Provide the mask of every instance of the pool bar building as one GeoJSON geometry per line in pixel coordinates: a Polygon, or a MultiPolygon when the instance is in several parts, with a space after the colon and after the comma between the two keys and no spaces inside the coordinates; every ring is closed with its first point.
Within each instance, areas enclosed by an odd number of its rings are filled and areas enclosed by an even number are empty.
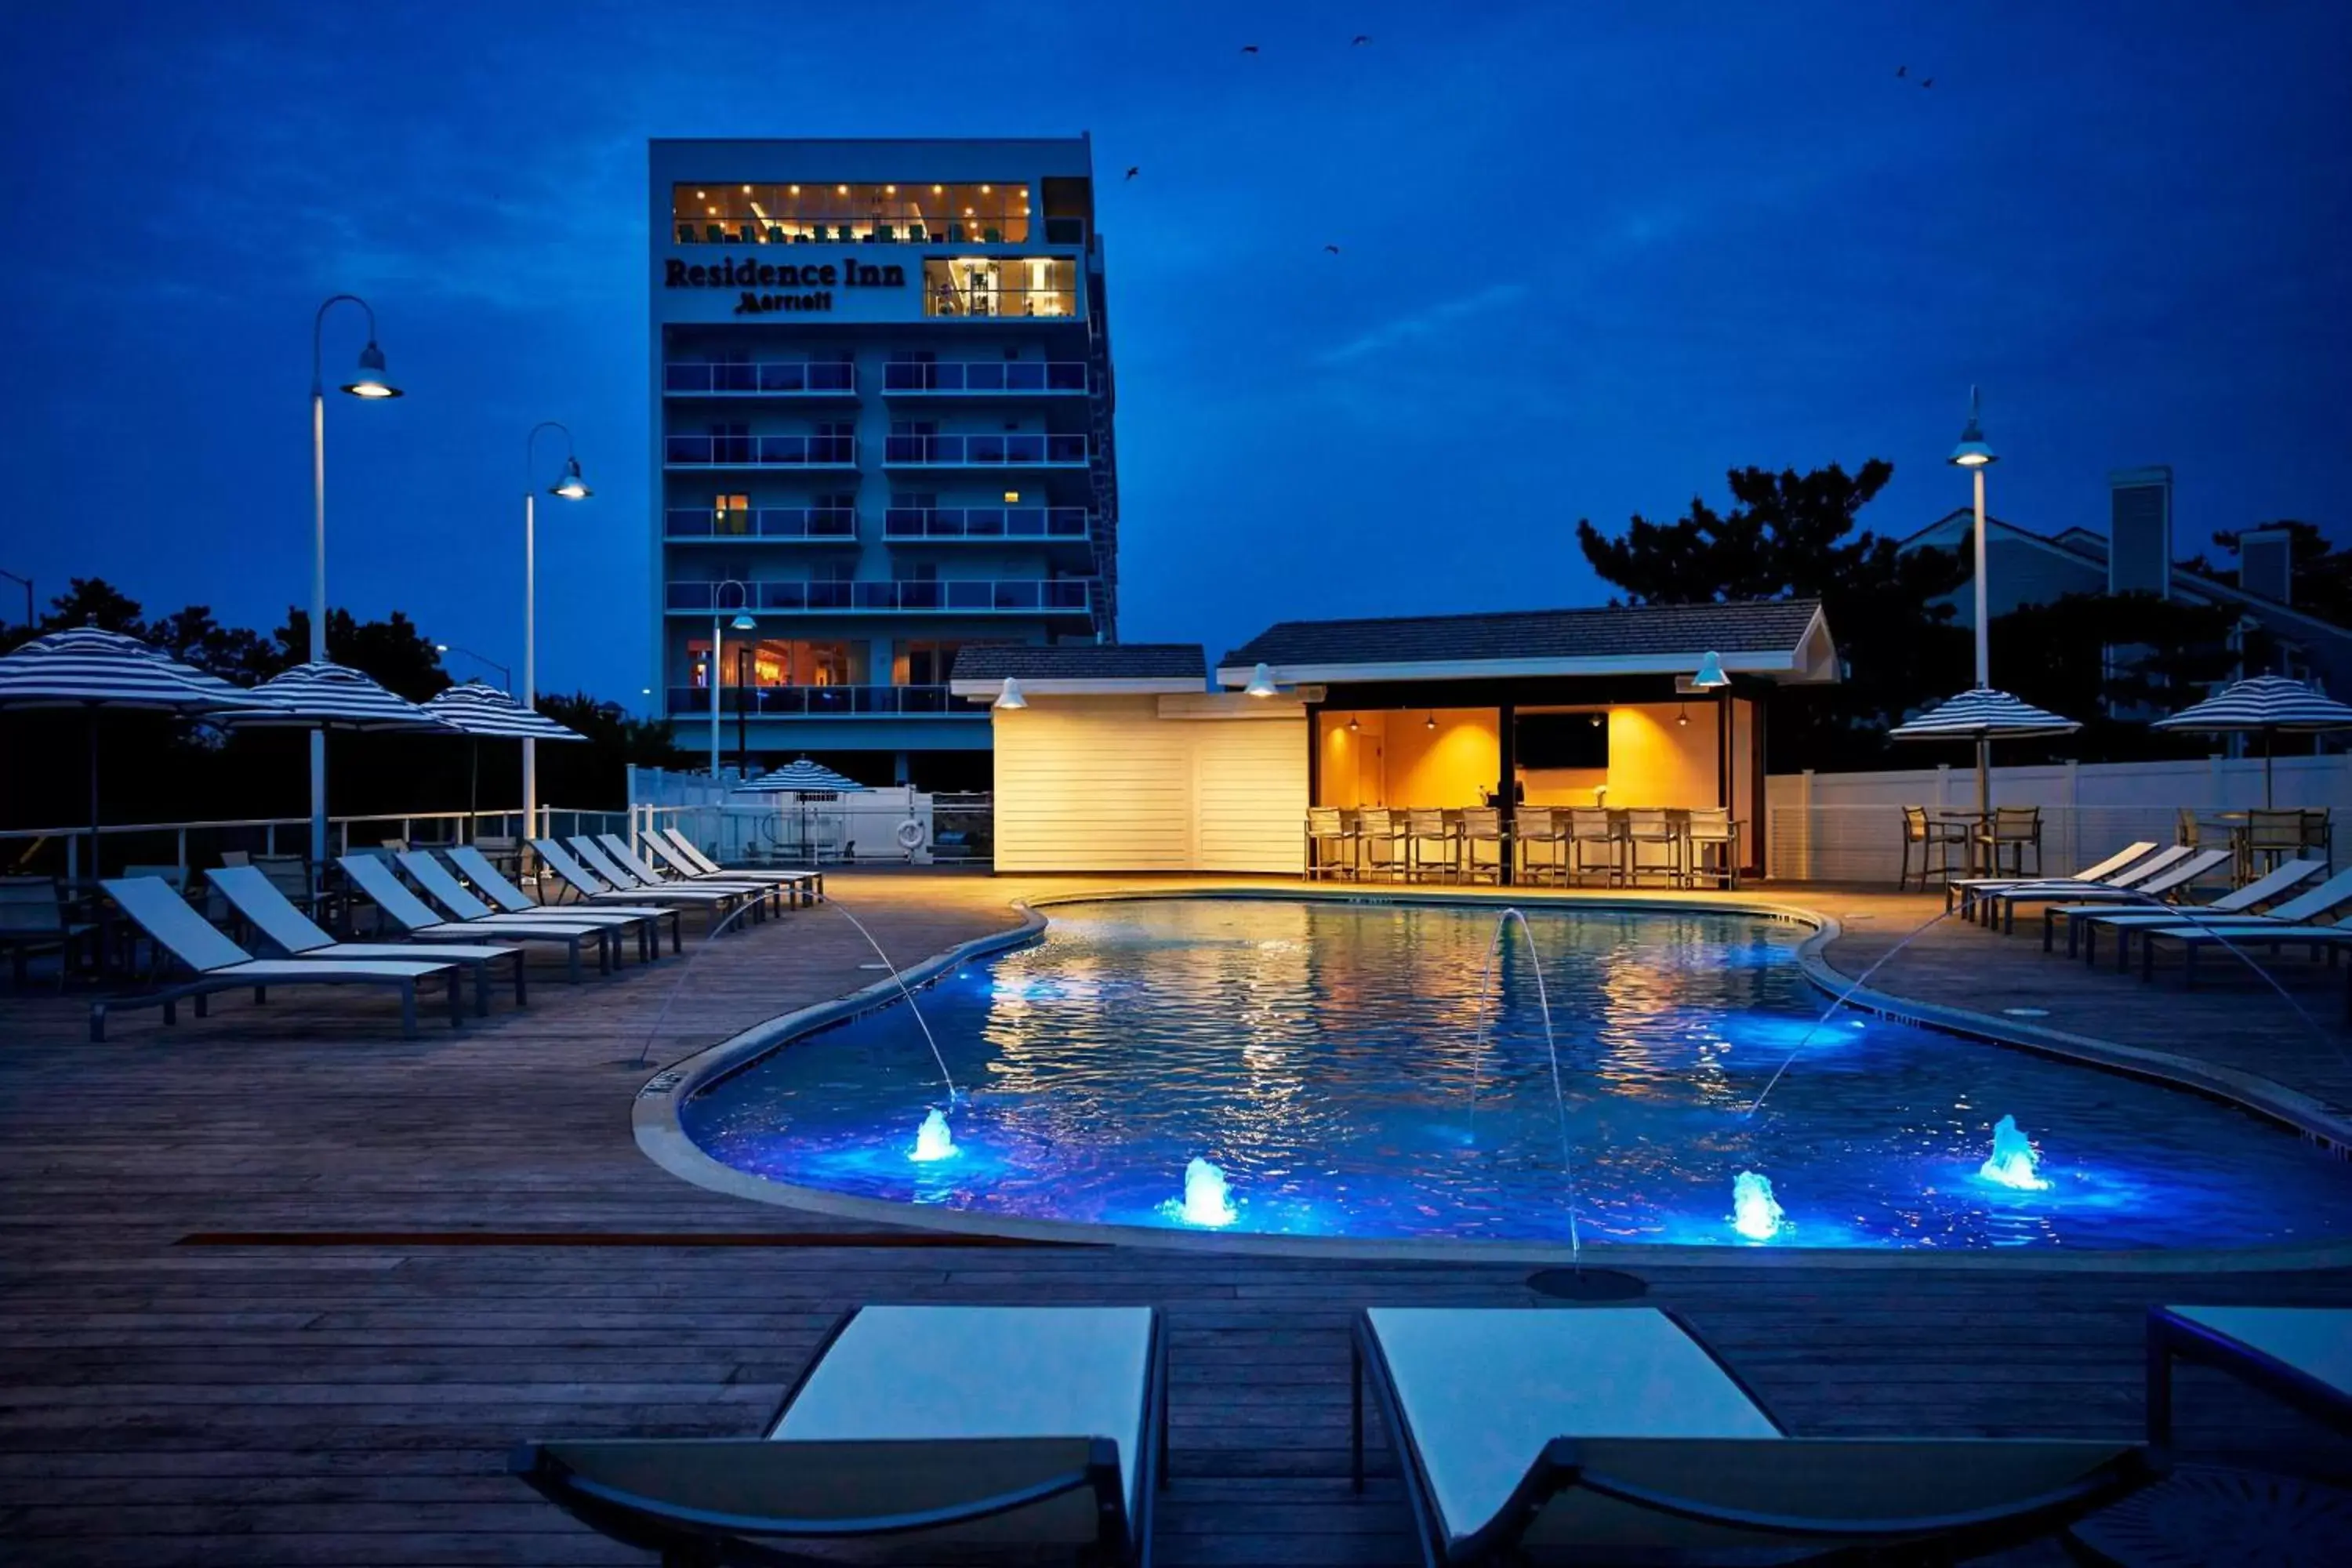
{"type": "MultiPolygon", "coordinates": [[[[1817,601],[1794,600],[1276,624],[1209,667],[1199,645],[999,647],[966,649],[954,673],[957,696],[993,704],[996,868],[1003,871],[1157,870],[1299,874],[1308,869],[1310,808],[1349,815],[1444,811],[1454,826],[1562,816],[1571,808],[1675,812],[1726,810],[1741,829],[1731,859],[1742,875],[1761,871],[1757,808],[1763,796],[1764,695],[1776,685],[1835,681],[1839,658],[1817,601]]],[[[1517,875],[1511,853],[1489,852],[1481,867],[1499,882],[1517,875]]]]}
{"type": "Polygon", "coordinates": [[[649,152],[655,687],[682,747],[701,752],[716,728],[723,766],[760,767],[812,752],[866,784],[979,788],[987,776],[987,709],[949,690],[959,650],[979,643],[1095,643],[1116,635],[1118,507],[1103,248],[1095,228],[1090,143],[1070,140],[653,141],[649,152]]]}

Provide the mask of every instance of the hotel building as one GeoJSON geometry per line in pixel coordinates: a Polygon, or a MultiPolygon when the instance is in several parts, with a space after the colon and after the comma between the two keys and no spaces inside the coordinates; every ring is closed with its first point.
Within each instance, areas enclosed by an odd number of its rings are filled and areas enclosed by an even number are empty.
{"type": "Polygon", "coordinates": [[[721,763],[759,769],[807,752],[866,784],[987,788],[991,731],[986,703],[950,689],[959,651],[979,645],[1094,644],[1112,639],[1116,615],[1117,495],[1111,365],[1089,142],[1083,138],[1000,141],[654,141],[649,145],[656,686],[681,747],[708,754],[715,690],[721,763]]]}

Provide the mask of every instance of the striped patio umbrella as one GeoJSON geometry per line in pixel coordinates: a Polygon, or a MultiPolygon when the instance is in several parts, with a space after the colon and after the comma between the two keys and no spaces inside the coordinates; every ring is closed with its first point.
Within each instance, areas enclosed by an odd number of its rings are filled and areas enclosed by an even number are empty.
{"type": "Polygon", "coordinates": [[[98,712],[105,708],[209,717],[232,707],[251,708],[268,700],[183,664],[137,638],[88,626],[41,637],[0,658],[0,709],[79,709],[86,712],[92,870],[98,869],[99,797],[98,712]]]}
{"type": "Polygon", "coordinates": [[[1989,745],[1991,741],[2067,734],[2079,730],[2081,724],[2040,709],[2005,692],[1989,688],[1976,688],[1948,700],[1888,731],[1892,740],[1970,741],[1977,744],[1979,816],[1990,815],[1989,745]]]}
{"type": "Polygon", "coordinates": [[[478,826],[478,742],[481,738],[504,738],[585,742],[588,738],[516,701],[502,689],[472,679],[448,688],[422,705],[422,710],[467,735],[469,741],[469,825],[478,826]]]}
{"type": "Polygon", "coordinates": [[[865,791],[866,787],[804,756],[739,786],[740,791],[750,793],[832,794],[865,791]]]}
{"type": "Polygon", "coordinates": [[[2305,683],[2283,677],[2262,676],[2238,681],[2202,701],[2150,725],[2157,730],[2210,733],[2261,733],[2263,741],[2265,806],[2273,803],[2273,741],[2277,732],[2315,733],[2352,729],[2352,707],[2329,698],[2305,683]]]}

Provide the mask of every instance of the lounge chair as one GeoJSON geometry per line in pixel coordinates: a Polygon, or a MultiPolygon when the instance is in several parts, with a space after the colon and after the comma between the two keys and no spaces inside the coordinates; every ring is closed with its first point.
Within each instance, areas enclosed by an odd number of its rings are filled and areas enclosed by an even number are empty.
{"type": "Polygon", "coordinates": [[[511,965],[516,1005],[527,1005],[527,984],[520,948],[481,944],[424,944],[340,942],[314,923],[279,892],[257,867],[215,868],[206,877],[245,922],[288,957],[304,962],[394,961],[411,960],[444,962],[469,968],[474,976],[477,1016],[488,1015],[488,969],[493,963],[504,962],[511,965]]]}
{"type": "Polygon", "coordinates": [[[816,902],[825,899],[823,870],[727,869],[701,851],[695,843],[674,826],[649,834],[646,842],[656,857],[684,876],[739,878],[744,879],[768,879],[794,886],[816,902]]]}
{"type": "Polygon", "coordinates": [[[747,881],[711,882],[691,886],[640,878],[613,858],[594,839],[585,835],[574,835],[565,842],[575,858],[597,877],[626,895],[644,895],[693,893],[720,896],[752,904],[756,918],[763,919],[769,906],[782,902],[779,890],[772,885],[747,881]]]}
{"type": "MultiPolygon", "coordinates": [[[[2230,852],[2220,848],[2196,851],[2153,876],[2135,879],[2129,885],[2093,884],[2076,889],[2065,880],[2054,883],[2027,883],[1986,894],[1998,911],[2005,911],[2008,929],[2012,931],[2017,903],[2041,902],[2076,911],[2134,908],[2153,910],[2169,894],[2225,866],[2231,859],[2230,852]]],[[[2044,910],[2044,950],[2050,949],[2054,928],[2053,910],[2044,910]]]]}
{"type": "Polygon", "coordinates": [[[1164,1325],[1151,1308],[876,1307],[855,1310],[836,1323],[758,1436],[719,1439],[604,1438],[524,1442],[514,1450],[509,1468],[540,1492],[601,1532],[678,1564],[821,1560],[792,1554],[811,1546],[891,1545],[963,1562],[973,1546],[1034,1555],[1039,1548],[1066,1547],[1093,1562],[1150,1563],[1156,1489],[1165,1484],[1167,1383],[1164,1325]]]}
{"type": "Polygon", "coordinates": [[[563,846],[551,839],[532,839],[530,843],[544,867],[552,871],[579,899],[598,906],[629,901],[625,907],[671,906],[706,910],[714,926],[724,919],[730,907],[740,900],[740,894],[715,889],[674,888],[657,890],[624,889],[604,881],[572,858],[563,846]]]}
{"type": "Polygon", "coordinates": [[[1972,908],[1975,898],[1983,891],[2018,885],[2027,880],[2105,882],[2135,866],[2158,847],[2154,841],[2137,841],[2104,860],[2066,876],[2052,879],[2011,877],[1947,879],[1946,889],[1948,911],[1957,907],[1965,914],[1972,908]]]}
{"type": "Polygon", "coordinates": [[[425,894],[459,921],[480,926],[516,924],[527,927],[551,921],[563,924],[596,927],[613,933],[615,942],[623,932],[637,935],[640,960],[650,963],[658,959],[657,912],[639,915],[578,906],[560,910],[530,904],[516,889],[512,891],[520,910],[496,910],[466,887],[451,868],[427,851],[411,850],[397,856],[398,865],[425,894]]]}
{"type": "Polygon", "coordinates": [[[161,879],[119,879],[101,881],[102,889],[162,949],[196,974],[193,980],[140,995],[98,1000],[89,1008],[90,1042],[104,1042],[106,1016],[110,1007],[161,1005],[166,1025],[176,1023],[176,1001],[194,997],[197,1016],[206,1016],[206,999],[212,993],[252,987],[257,1003],[265,1000],[268,986],[278,984],[375,984],[399,991],[404,1036],[416,1037],[415,982],[436,975],[445,979],[451,1026],[462,1024],[461,970],[448,962],[336,962],[256,959],[206,921],[161,879]]]}
{"type": "Polygon", "coordinates": [[[2148,1437],[2153,1444],[2170,1444],[2172,1434],[2171,1367],[2177,1359],[2220,1368],[2341,1431],[2352,1434],[2352,1309],[2175,1306],[2151,1307],[2147,1323],[2148,1437]]]}
{"type": "Polygon", "coordinates": [[[2158,1474],[2148,1448],[2134,1440],[1792,1438],[1683,1321],[1659,1310],[1496,1310],[1373,1308],[1360,1315],[1355,1333],[1354,1475],[1363,1484],[1361,1388],[1368,1374],[1399,1458],[1424,1561],[1433,1565],[1511,1558],[1524,1546],[1553,1547],[1584,1561],[1636,1553],[1644,1563],[1676,1554],[1744,1550],[1819,1553],[1910,1547],[1947,1562],[2030,1542],[2129,1494],[2158,1474]]]}
{"type": "Polygon", "coordinates": [[[340,858],[337,863],[349,881],[375,906],[381,914],[414,940],[505,940],[553,942],[565,947],[569,980],[577,984],[583,978],[581,953],[583,942],[593,942],[599,973],[610,973],[613,964],[614,933],[610,929],[589,923],[566,923],[551,916],[539,922],[526,923],[495,918],[482,922],[446,921],[400,880],[390,865],[372,856],[354,855],[340,858]]]}
{"type": "Polygon", "coordinates": [[[2175,845],[2103,881],[2078,884],[2072,879],[2033,880],[1983,891],[1977,899],[1988,929],[1998,922],[2013,933],[2016,910],[2020,903],[2102,900],[2145,905],[2151,897],[2181,886],[2230,862],[2228,850],[2197,850],[2175,845]]]}
{"type": "Polygon", "coordinates": [[[2352,925],[2314,923],[2325,916],[2340,917],[2352,904],[2352,869],[2334,876],[2305,894],[2276,906],[2268,915],[2238,915],[2212,921],[2189,920],[2189,911],[2179,911],[2174,923],[2137,927],[2132,932],[2142,939],[2142,979],[2152,979],[2158,942],[2179,942],[2184,949],[2185,984],[2194,984],[2196,959],[2201,948],[2217,943],[2234,948],[2260,946],[2274,952],[2285,945],[2308,945],[2315,956],[2326,951],[2330,955],[2352,942],[2352,925]]]}
{"type": "Polygon", "coordinates": [[[542,918],[551,911],[558,911],[558,918],[568,918],[576,913],[624,916],[652,921],[668,920],[674,955],[683,950],[679,911],[677,908],[594,900],[593,910],[583,910],[580,906],[550,906],[532,900],[499,871],[481,851],[473,847],[451,847],[447,853],[450,863],[472,883],[473,887],[504,911],[542,918]]]}
{"type": "Polygon", "coordinates": [[[682,859],[656,834],[646,834],[643,843],[664,869],[655,868],[638,856],[618,834],[600,834],[597,840],[614,860],[641,881],[659,885],[698,885],[747,884],[775,889],[797,904],[812,900],[811,879],[814,873],[790,870],[731,871],[707,871],[682,859]]]}
{"type": "Polygon", "coordinates": [[[2284,863],[2264,876],[2201,904],[2154,909],[2117,909],[2111,904],[2055,905],[2044,910],[2044,951],[2052,950],[2055,917],[2068,918],[2069,956],[2076,955],[2078,935],[2085,962],[2095,961],[2097,932],[2103,927],[2117,932],[2117,967],[2126,965],[2130,931],[2143,927],[2206,922],[2226,917],[2256,918],[2259,908],[2275,901],[2325,868],[2321,861],[2294,860],[2284,863]]]}

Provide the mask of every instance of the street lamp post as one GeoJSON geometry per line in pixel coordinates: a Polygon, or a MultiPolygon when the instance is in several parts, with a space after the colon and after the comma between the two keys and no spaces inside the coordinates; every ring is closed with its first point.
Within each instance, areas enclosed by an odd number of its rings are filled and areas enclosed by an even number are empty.
{"type": "MultiPolygon", "coordinates": [[[[373,309],[357,295],[337,294],[322,301],[314,317],[312,384],[310,389],[313,456],[314,529],[309,658],[317,663],[327,659],[326,533],[322,354],[323,321],[329,310],[339,302],[355,303],[366,315],[368,338],[352,378],[339,387],[346,394],[369,400],[387,400],[403,395],[386,377],[384,357],[377,343],[373,309]]],[[[327,848],[327,788],[325,728],[313,727],[310,735],[311,794],[310,862],[314,879],[321,874],[327,848]]]]}
{"type": "MultiPolygon", "coordinates": [[[[583,481],[568,427],[558,421],[543,421],[532,427],[526,438],[525,527],[525,601],[523,610],[522,707],[535,707],[535,493],[532,477],[532,458],[537,435],[548,429],[562,431],[567,447],[564,475],[548,489],[550,494],[571,500],[585,500],[592,492],[583,481]]],[[[522,744],[523,815],[527,837],[538,831],[535,739],[526,736],[522,744]]]]}
{"type": "Polygon", "coordinates": [[[461,645],[436,643],[435,647],[437,653],[445,655],[455,654],[468,658],[487,667],[499,671],[501,689],[512,694],[512,673],[510,668],[461,645]]]}
{"type": "Polygon", "coordinates": [[[709,763],[714,784],[721,778],[721,693],[723,685],[724,656],[723,630],[729,626],[739,631],[755,630],[757,623],[748,613],[749,589],[741,581],[730,577],[713,585],[713,636],[709,673],[711,685],[709,763]],[[738,589],[738,614],[730,621],[723,621],[723,590],[730,585],[738,589]]]}
{"type": "Polygon", "coordinates": [[[26,599],[26,626],[30,628],[36,626],[34,580],[28,576],[24,576],[4,570],[0,570],[0,577],[5,577],[22,585],[26,599]]]}
{"type": "MultiPolygon", "coordinates": [[[[1960,440],[1947,461],[1971,472],[1973,482],[1973,604],[1975,639],[1975,686],[1980,689],[1990,688],[1986,496],[1985,470],[1999,458],[1985,440],[1980,428],[1979,391],[1972,385],[1969,416],[1960,440]]],[[[1989,741],[1980,738],[1977,743],[1977,764],[1980,802],[1986,798],[1989,784],[1989,741]]]]}

